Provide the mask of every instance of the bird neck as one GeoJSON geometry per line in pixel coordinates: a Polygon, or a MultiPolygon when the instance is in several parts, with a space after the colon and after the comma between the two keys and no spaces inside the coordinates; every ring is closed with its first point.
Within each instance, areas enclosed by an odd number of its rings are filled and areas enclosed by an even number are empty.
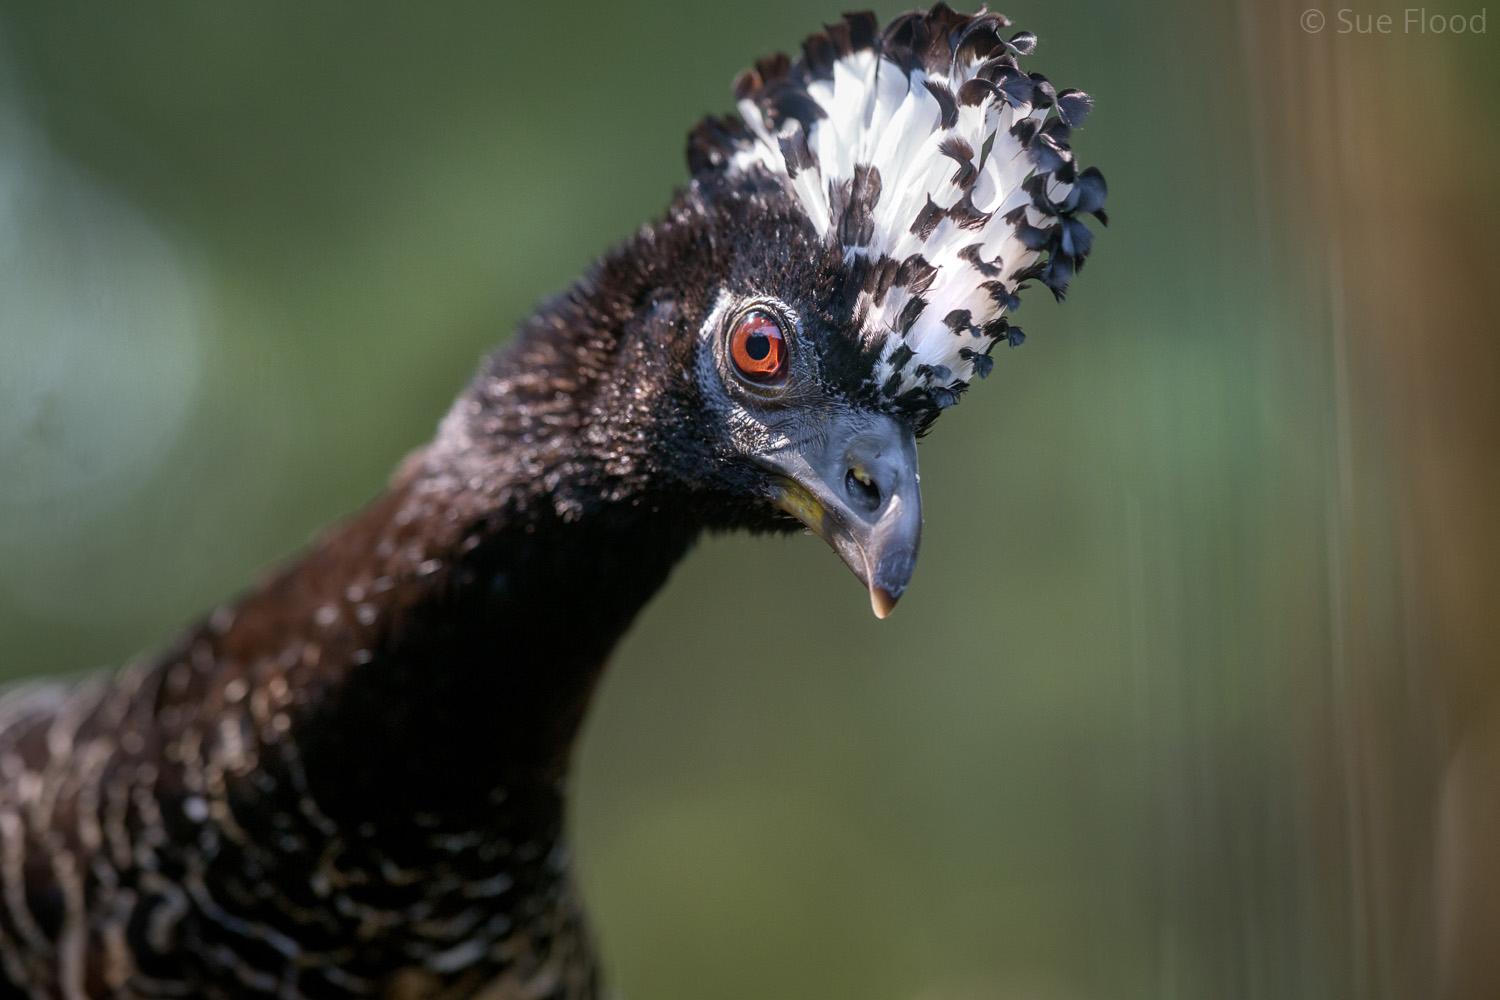
{"type": "Polygon", "coordinates": [[[292,733],[305,759],[309,781],[327,809],[354,817],[375,807],[398,815],[472,809],[519,785],[555,787],[568,769],[571,748],[606,656],[693,541],[701,525],[680,483],[662,471],[685,463],[679,422],[686,406],[670,380],[651,377],[663,364],[641,341],[640,322],[670,322],[675,299],[659,292],[631,253],[618,252],[525,324],[516,342],[490,359],[450,410],[433,442],[405,464],[389,494],[331,536],[256,599],[302,619],[288,631],[305,635],[318,656],[288,685],[305,699],[292,733]]]}
{"type": "Polygon", "coordinates": [[[340,824],[398,825],[421,813],[450,829],[483,827],[495,802],[518,796],[534,803],[539,828],[560,823],[561,784],[589,698],[611,649],[691,544],[699,529],[680,502],[639,482],[626,486],[570,439],[588,431],[560,416],[548,436],[485,426],[482,444],[472,394],[460,399],[433,445],[408,462],[391,490],[234,608],[215,616],[198,637],[221,665],[220,690],[237,678],[285,703],[280,722],[261,729],[299,759],[318,807],[340,824]],[[538,447],[555,455],[544,463],[538,447]]]}
{"type": "Polygon", "coordinates": [[[567,772],[570,750],[608,653],[693,540],[693,530],[651,503],[601,505],[572,518],[540,505],[485,511],[471,496],[447,494],[426,480],[399,488],[335,534],[263,596],[267,600],[292,597],[318,656],[290,686],[301,689],[307,702],[290,733],[299,746],[314,796],[328,814],[361,821],[414,814],[481,813],[497,798],[523,788],[554,789],[567,772]]]}
{"type": "MultiPolygon", "coordinates": [[[[122,689],[147,716],[157,810],[166,832],[159,838],[160,871],[200,871],[206,894],[248,925],[262,918],[265,898],[296,900],[297,917],[350,942],[381,929],[361,959],[372,977],[424,953],[445,966],[483,956],[489,974],[504,966],[495,950],[511,932],[558,948],[585,947],[565,875],[564,785],[574,740],[610,650],[691,544],[701,523],[685,493],[651,473],[653,445],[599,401],[608,361],[603,351],[591,374],[568,362],[559,337],[523,341],[488,365],[454,406],[434,442],[403,465],[389,491],[244,598],[221,609],[122,689]]],[[[643,393],[620,395],[634,406],[643,393]]]]}

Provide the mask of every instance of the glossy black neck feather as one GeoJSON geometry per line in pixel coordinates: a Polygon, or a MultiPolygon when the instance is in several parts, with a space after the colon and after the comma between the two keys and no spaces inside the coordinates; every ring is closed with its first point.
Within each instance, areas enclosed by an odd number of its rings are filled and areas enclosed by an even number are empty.
{"type": "MultiPolygon", "coordinates": [[[[697,529],[659,506],[620,504],[569,521],[542,507],[505,519],[485,518],[450,536],[458,545],[424,550],[413,575],[375,618],[374,632],[337,640],[355,646],[344,665],[323,680],[324,693],[299,719],[295,731],[316,801],[335,819],[394,818],[420,813],[478,820],[490,805],[492,791],[526,785],[554,785],[566,772],[569,753],[599,672],[614,645],[690,544],[697,529]],[[423,580],[423,566],[441,563],[423,580]]],[[[446,525],[416,521],[411,524],[440,537],[446,525]]],[[[436,504],[433,516],[445,520],[455,508],[436,504]]]]}

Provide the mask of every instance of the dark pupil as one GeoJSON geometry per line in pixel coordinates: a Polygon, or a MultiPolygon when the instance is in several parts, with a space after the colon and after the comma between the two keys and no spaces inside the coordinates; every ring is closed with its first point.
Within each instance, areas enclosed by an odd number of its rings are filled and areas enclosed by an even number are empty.
{"type": "Polygon", "coordinates": [[[768,357],[771,350],[770,339],[763,333],[752,333],[745,342],[745,351],[753,361],[761,361],[768,357]]]}

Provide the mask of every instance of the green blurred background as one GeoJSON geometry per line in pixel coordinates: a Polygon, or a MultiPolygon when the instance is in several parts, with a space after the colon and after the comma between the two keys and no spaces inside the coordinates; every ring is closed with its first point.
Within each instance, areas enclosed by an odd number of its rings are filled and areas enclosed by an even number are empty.
{"type": "MultiPolygon", "coordinates": [[[[819,541],[710,538],[686,561],[622,646],[596,703],[579,759],[573,820],[579,865],[614,985],[630,998],[979,1000],[1500,996],[1495,961],[1500,750],[1496,724],[1497,488],[1495,173],[1500,86],[1495,34],[1409,35],[1398,7],[1391,37],[1305,31],[1299,2],[1025,2],[1005,11],[1042,40],[1028,66],[1099,101],[1073,146],[1109,177],[1111,225],[1063,308],[1033,291],[1018,317],[1031,336],[922,443],[926,534],[915,584],[891,621],[875,622],[860,587],[819,541]]],[[[684,133],[701,114],[730,109],[729,79],[757,55],[788,48],[843,7],[793,2],[730,5],[36,4],[0,1],[0,675],[6,678],[116,666],[240,588],[377,493],[402,454],[423,442],[480,357],[605,248],[661,212],[684,177],[684,133]]]]}

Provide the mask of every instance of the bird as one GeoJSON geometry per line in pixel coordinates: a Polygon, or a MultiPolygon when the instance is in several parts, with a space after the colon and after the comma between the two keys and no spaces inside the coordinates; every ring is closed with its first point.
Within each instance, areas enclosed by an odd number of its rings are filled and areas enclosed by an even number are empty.
{"type": "Polygon", "coordinates": [[[191,625],[164,650],[76,683],[33,682],[0,699],[0,999],[208,997],[591,1000],[605,989],[569,860],[564,818],[572,749],[610,651],[698,538],[709,532],[785,533],[805,528],[823,538],[867,589],[875,616],[888,616],[914,573],[922,524],[916,441],[1025,334],[1012,320],[1024,290],[1041,285],[1060,301],[1093,247],[1087,215],[1107,223],[1103,174],[1078,165],[1069,143],[1094,101],[1022,67],[1037,39],[997,13],[960,14],[942,3],[880,23],[857,12],[807,37],[797,58],[767,56],[734,79],[735,114],[705,118],[687,136],[688,178],[661,216],[603,255],[574,285],[544,303],[464,387],[429,442],[400,463],[384,492],[280,569],[191,625]]]}

